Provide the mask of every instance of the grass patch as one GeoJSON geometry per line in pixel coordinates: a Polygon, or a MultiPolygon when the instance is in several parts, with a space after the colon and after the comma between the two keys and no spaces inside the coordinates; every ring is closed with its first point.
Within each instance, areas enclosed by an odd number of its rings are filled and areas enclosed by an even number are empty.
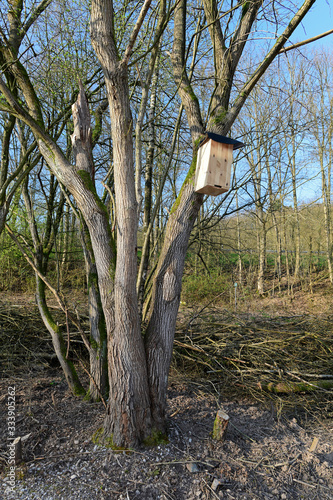
{"type": "Polygon", "coordinates": [[[188,275],[184,277],[182,292],[182,301],[189,305],[191,305],[205,301],[209,301],[218,295],[224,293],[228,293],[230,286],[230,282],[228,277],[214,273],[209,276],[203,273],[200,275],[188,275]]]}

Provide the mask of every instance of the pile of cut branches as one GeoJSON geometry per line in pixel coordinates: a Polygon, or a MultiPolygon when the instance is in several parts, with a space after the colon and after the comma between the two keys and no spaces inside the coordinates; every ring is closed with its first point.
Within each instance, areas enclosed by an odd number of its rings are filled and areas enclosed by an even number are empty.
{"type": "MultiPolygon", "coordinates": [[[[38,371],[48,367],[58,366],[58,361],[52,345],[51,338],[41,318],[40,314],[36,305],[29,301],[24,304],[15,304],[11,302],[0,301],[0,377],[16,376],[22,374],[22,370],[26,374],[32,371],[38,371]]],[[[54,316],[61,327],[64,319],[60,311],[54,311],[54,316]]],[[[71,342],[81,342],[78,333],[75,331],[70,333],[70,338],[71,342]]]]}
{"type": "Polygon", "coordinates": [[[0,352],[1,370],[2,374],[7,376],[16,374],[23,369],[28,370],[32,368],[42,368],[45,363],[52,360],[55,356],[49,335],[44,326],[37,308],[30,304],[25,306],[6,303],[1,303],[0,312],[0,334],[1,348],[0,352]]]}
{"type": "Polygon", "coordinates": [[[235,315],[224,309],[207,309],[191,316],[187,315],[176,331],[174,358],[176,366],[195,376],[200,375],[212,386],[218,395],[250,396],[264,403],[273,401],[276,407],[293,410],[303,408],[306,414],[320,412],[321,416],[333,417],[333,318],[304,315],[277,317],[266,317],[250,315],[235,315]]]}

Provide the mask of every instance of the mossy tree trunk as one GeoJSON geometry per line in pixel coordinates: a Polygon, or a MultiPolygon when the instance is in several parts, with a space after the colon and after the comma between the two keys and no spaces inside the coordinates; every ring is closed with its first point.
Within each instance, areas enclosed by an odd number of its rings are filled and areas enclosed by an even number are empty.
{"type": "MultiPolygon", "coordinates": [[[[36,301],[40,314],[45,326],[49,332],[51,336],[53,347],[63,371],[68,385],[74,395],[84,395],[86,392],[81,383],[73,363],[67,356],[67,347],[66,342],[60,328],[55,321],[47,305],[45,294],[45,284],[37,273],[36,276],[36,301]]],[[[40,259],[37,255],[35,263],[37,268],[39,267],[40,259]]]]}
{"type": "Polygon", "coordinates": [[[107,350],[107,335],[104,314],[102,306],[98,284],[98,278],[96,266],[93,253],[91,251],[91,245],[85,240],[89,240],[89,233],[83,220],[80,234],[86,267],[86,271],[88,295],[88,304],[90,331],[90,335],[89,339],[90,345],[89,351],[90,365],[90,377],[89,398],[93,401],[99,401],[101,396],[106,399],[108,395],[108,373],[107,350]]]}
{"type": "Polygon", "coordinates": [[[123,57],[119,58],[114,30],[113,4],[106,0],[93,0],[91,7],[91,37],[93,46],[103,70],[106,86],[112,127],[111,131],[113,146],[115,199],[117,210],[117,226],[116,230],[117,258],[114,281],[114,306],[115,316],[114,327],[108,338],[109,384],[110,388],[109,401],[104,426],[105,436],[111,436],[115,446],[134,446],[148,437],[152,432],[152,426],[147,374],[147,365],[140,325],[136,287],[137,257],[137,232],[138,226],[137,205],[135,189],[132,127],[132,118],[129,99],[128,76],[128,62],[136,36],[150,4],[149,0],[144,2],[139,18],[123,57]]]}
{"type": "MultiPolygon", "coordinates": [[[[165,427],[166,393],[176,320],[180,301],[181,283],[189,237],[203,201],[203,196],[194,192],[194,181],[197,147],[205,132],[199,102],[193,90],[186,68],[186,15],[187,9],[186,0],[180,0],[176,5],[174,19],[174,39],[171,57],[175,81],[186,114],[193,145],[193,157],[190,169],[179,195],[173,207],[166,227],[164,240],[154,281],[152,299],[146,336],[146,347],[152,415],[155,427],[163,432],[165,427]]],[[[206,0],[203,4],[214,52],[216,83],[211,98],[209,119],[206,130],[223,135],[227,134],[243,106],[249,94],[279,52],[290,35],[301,21],[315,0],[305,1],[302,7],[290,22],[287,28],[243,87],[230,107],[230,98],[235,72],[252,28],[263,0],[248,1],[239,19],[237,27],[227,46],[228,28],[224,34],[216,0],[206,0]]]]}
{"type": "MultiPolygon", "coordinates": [[[[31,236],[34,248],[34,263],[37,270],[42,276],[46,276],[50,252],[53,246],[54,239],[60,224],[64,203],[63,197],[57,209],[55,219],[52,226],[53,213],[55,210],[55,195],[57,186],[55,182],[51,183],[50,195],[47,201],[48,211],[46,217],[45,231],[42,240],[39,234],[29,193],[28,186],[28,177],[23,186],[23,196],[26,208],[31,236]]],[[[60,328],[54,319],[48,307],[45,292],[45,284],[38,273],[36,273],[36,302],[42,319],[44,324],[51,336],[53,347],[56,355],[64,373],[68,385],[74,395],[83,395],[85,391],[80,381],[74,366],[72,362],[68,359],[68,351],[67,346],[60,328]]]]}

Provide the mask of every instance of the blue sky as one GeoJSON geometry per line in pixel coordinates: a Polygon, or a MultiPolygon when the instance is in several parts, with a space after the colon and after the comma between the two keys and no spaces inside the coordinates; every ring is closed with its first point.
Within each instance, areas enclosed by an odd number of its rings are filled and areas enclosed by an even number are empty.
{"type": "MultiPolygon", "coordinates": [[[[317,0],[316,2],[304,19],[301,26],[298,27],[291,38],[291,42],[295,43],[316,36],[333,28],[333,6],[330,0],[317,0]]],[[[312,43],[311,46],[314,48],[318,48],[322,46],[333,47],[333,33],[324,38],[312,43]]]]}

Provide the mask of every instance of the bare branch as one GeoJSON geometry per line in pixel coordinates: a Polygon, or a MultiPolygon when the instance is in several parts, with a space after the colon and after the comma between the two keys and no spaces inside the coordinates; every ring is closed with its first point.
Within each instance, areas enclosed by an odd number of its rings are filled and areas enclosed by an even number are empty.
{"type": "Polygon", "coordinates": [[[145,0],[134,28],[129,40],[123,59],[123,63],[127,64],[130,57],[131,53],[139,32],[149,8],[152,0],[145,0]]]}
{"type": "Polygon", "coordinates": [[[241,90],[232,108],[228,111],[223,123],[222,129],[219,133],[224,134],[228,132],[238,115],[251,91],[263,75],[275,58],[279,53],[283,46],[297,27],[301,22],[316,0],[305,0],[305,1],[298,11],[294,16],[282,34],[259,66],[250,78],[245,84],[241,90]]]}
{"type": "Polygon", "coordinates": [[[185,110],[192,138],[193,143],[200,137],[204,130],[203,122],[199,104],[197,97],[195,95],[186,71],[185,56],[185,38],[186,0],[180,0],[176,7],[174,21],[174,39],[171,57],[172,65],[173,67],[174,79],[178,87],[178,91],[181,98],[182,104],[185,110]]]}
{"type": "Polygon", "coordinates": [[[21,40],[22,40],[29,29],[36,20],[44,11],[50,4],[53,0],[42,0],[39,4],[33,11],[25,23],[21,31],[20,36],[21,40]]]}
{"type": "Polygon", "coordinates": [[[331,34],[333,34],[333,29],[330,30],[314,37],[312,37],[308,39],[301,42],[299,42],[290,46],[286,48],[282,48],[279,52],[280,55],[280,53],[284,53],[286,52],[305,45],[313,42],[327,36],[331,34]]]}

